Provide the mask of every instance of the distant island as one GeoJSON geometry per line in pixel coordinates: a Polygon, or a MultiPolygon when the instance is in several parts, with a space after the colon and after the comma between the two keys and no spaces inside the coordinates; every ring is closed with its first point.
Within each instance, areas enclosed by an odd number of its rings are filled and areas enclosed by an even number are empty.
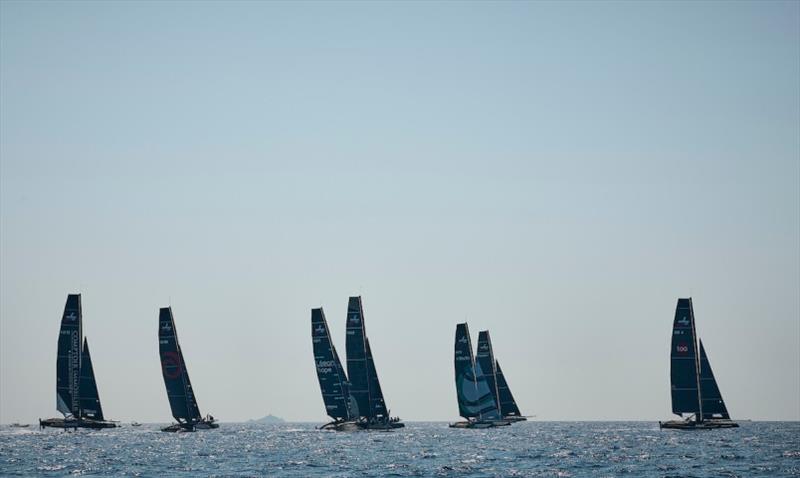
{"type": "Polygon", "coordinates": [[[248,420],[248,423],[271,424],[281,423],[285,423],[285,420],[279,417],[268,414],[268,415],[258,419],[252,419],[248,420]]]}

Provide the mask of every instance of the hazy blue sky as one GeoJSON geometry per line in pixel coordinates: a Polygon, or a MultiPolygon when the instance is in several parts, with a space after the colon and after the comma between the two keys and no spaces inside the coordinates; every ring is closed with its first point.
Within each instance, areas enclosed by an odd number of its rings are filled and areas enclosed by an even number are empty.
{"type": "Polygon", "coordinates": [[[409,419],[457,419],[453,369],[454,324],[467,319],[474,336],[486,327],[522,411],[546,419],[669,419],[669,345],[676,298],[693,295],[699,329],[730,412],[736,418],[800,420],[800,2],[353,3],[0,2],[0,11],[0,422],[55,416],[55,358],[59,321],[68,292],[83,292],[84,321],[106,416],[124,420],[171,420],[157,353],[158,308],[171,303],[201,411],[229,421],[272,413],[293,420],[325,420],[311,349],[310,308],[323,305],[341,355],[348,295],[363,294],[368,334],[391,413],[409,419]]]}

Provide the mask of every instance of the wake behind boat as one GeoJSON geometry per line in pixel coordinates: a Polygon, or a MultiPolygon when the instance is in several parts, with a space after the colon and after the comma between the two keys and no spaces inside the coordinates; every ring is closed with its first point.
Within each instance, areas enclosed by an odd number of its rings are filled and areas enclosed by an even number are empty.
{"type": "Polygon", "coordinates": [[[82,334],[82,311],[80,294],[69,294],[67,300],[62,318],[58,341],[56,394],[58,411],[64,414],[63,418],[38,419],[40,428],[50,427],[57,428],[79,428],[100,429],[118,427],[115,422],[105,420],[101,405],[87,340],[82,334]]]}
{"type": "Polygon", "coordinates": [[[692,298],[682,298],[678,300],[674,321],[671,348],[671,387],[672,409],[674,414],[681,416],[685,413],[691,414],[682,420],[659,422],[659,428],[687,430],[733,428],[740,426],[731,420],[701,341],[699,341],[699,355],[692,298]]]}
{"type": "Polygon", "coordinates": [[[162,372],[172,414],[177,422],[161,430],[165,432],[192,432],[198,430],[214,429],[219,427],[213,416],[209,415],[202,417],[192,387],[180,345],[178,339],[171,307],[159,309],[159,348],[162,372]]]}

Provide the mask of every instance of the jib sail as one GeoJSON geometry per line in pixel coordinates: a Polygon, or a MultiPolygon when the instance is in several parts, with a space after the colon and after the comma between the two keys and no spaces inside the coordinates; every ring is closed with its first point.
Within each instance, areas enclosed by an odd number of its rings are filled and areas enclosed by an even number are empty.
{"type": "Polygon", "coordinates": [[[729,415],[706,354],[702,341],[699,341],[700,349],[700,388],[702,400],[702,407],[703,419],[719,418],[730,419],[729,415]]]}
{"type": "Polygon", "coordinates": [[[79,392],[80,414],[81,418],[88,418],[96,420],[104,420],[103,412],[100,401],[87,339],[84,340],[82,355],[79,392]]]}
{"type": "Polygon", "coordinates": [[[499,361],[496,361],[496,375],[500,409],[502,417],[513,416],[521,416],[521,413],[517,405],[510,389],[503,374],[499,361]]]}
{"type": "Polygon", "coordinates": [[[367,368],[369,380],[370,391],[370,417],[379,418],[388,417],[388,412],[376,370],[368,338],[365,337],[367,361],[367,368]]]}

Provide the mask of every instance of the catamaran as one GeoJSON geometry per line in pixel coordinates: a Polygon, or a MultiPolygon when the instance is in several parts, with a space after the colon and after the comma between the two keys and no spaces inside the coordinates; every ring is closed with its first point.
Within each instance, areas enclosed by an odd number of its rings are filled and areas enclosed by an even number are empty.
{"type": "Polygon", "coordinates": [[[476,361],[474,355],[467,323],[461,323],[456,325],[454,356],[455,382],[460,416],[467,420],[450,424],[450,428],[488,428],[511,425],[511,421],[502,418],[496,397],[498,394],[496,381],[491,370],[483,370],[487,360],[485,354],[480,361],[476,361]]]}
{"type": "Polygon", "coordinates": [[[391,417],[382,392],[369,342],[365,331],[363,307],[362,301],[360,296],[349,297],[346,332],[347,376],[350,382],[349,391],[355,406],[353,410],[353,415],[362,429],[386,430],[405,427],[398,417],[391,417]]]}
{"type": "Polygon", "coordinates": [[[162,373],[172,414],[177,422],[161,430],[165,432],[192,432],[198,430],[213,429],[219,427],[213,416],[209,415],[202,417],[192,387],[178,338],[173,315],[170,307],[160,308],[159,317],[159,348],[162,373]]]}
{"type": "Polygon", "coordinates": [[[118,427],[115,422],[105,420],[99,396],[87,340],[82,334],[82,311],[80,294],[69,294],[62,317],[58,341],[56,389],[57,410],[65,416],[61,418],[38,419],[40,427],[69,428],[84,428],[97,429],[118,427]]]}
{"type": "Polygon", "coordinates": [[[398,417],[391,417],[382,392],[369,342],[365,332],[363,308],[361,296],[349,297],[346,336],[347,368],[346,374],[332,342],[327,323],[322,309],[312,309],[312,340],[317,374],[327,414],[334,420],[322,426],[321,429],[344,430],[388,430],[405,427],[398,417]]]}
{"type": "Polygon", "coordinates": [[[481,369],[486,376],[488,386],[499,408],[502,419],[510,422],[527,421],[526,417],[522,416],[500,366],[499,362],[495,359],[489,331],[485,330],[479,332],[477,351],[476,358],[476,362],[480,363],[481,369]]]}
{"type": "Polygon", "coordinates": [[[717,384],[702,342],[699,340],[699,355],[692,298],[679,298],[677,304],[673,327],[671,347],[671,396],[673,413],[682,417],[684,413],[690,414],[683,420],[659,422],[660,428],[677,429],[703,429],[734,428],[740,426],[731,420],[717,384]]]}

